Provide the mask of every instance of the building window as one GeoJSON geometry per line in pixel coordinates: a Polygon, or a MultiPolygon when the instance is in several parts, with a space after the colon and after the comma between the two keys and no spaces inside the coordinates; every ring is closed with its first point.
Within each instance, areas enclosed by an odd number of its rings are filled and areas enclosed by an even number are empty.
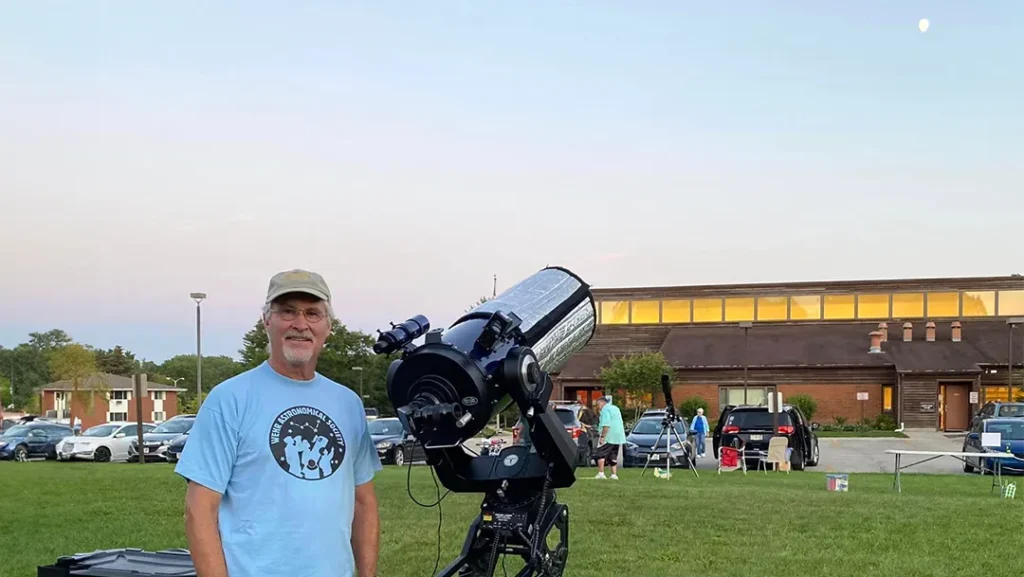
{"type": "Polygon", "coordinates": [[[959,292],[929,292],[927,298],[927,315],[931,318],[941,317],[952,318],[960,316],[959,292]]]}
{"type": "Polygon", "coordinates": [[[110,400],[128,400],[129,391],[123,390],[116,390],[110,392],[110,400]]]}
{"type": "Polygon", "coordinates": [[[631,301],[631,323],[638,324],[656,324],[660,322],[659,300],[646,300],[644,301],[631,301]]]}
{"type": "Polygon", "coordinates": [[[760,297],[757,301],[757,320],[762,321],[784,321],[788,319],[788,301],[786,297],[760,297]]]}
{"type": "Polygon", "coordinates": [[[808,295],[806,296],[794,296],[790,298],[791,319],[796,320],[820,320],[821,316],[821,297],[817,295],[808,295]]]}
{"type": "Polygon", "coordinates": [[[725,320],[728,322],[747,321],[751,321],[755,320],[755,298],[725,298],[725,320]]]}
{"type": "Polygon", "coordinates": [[[71,413],[70,409],[64,409],[61,414],[61,418],[64,419],[70,419],[71,415],[71,413]]]}
{"type": "Polygon", "coordinates": [[[59,392],[55,392],[55,400],[59,402],[61,402],[65,401],[65,392],[61,391],[57,391],[59,392]]]}
{"type": "Polygon", "coordinates": [[[161,411],[154,411],[153,414],[152,419],[153,417],[154,422],[160,422],[164,420],[165,418],[165,412],[161,411]]]}
{"type": "Polygon", "coordinates": [[[893,386],[883,386],[882,390],[883,412],[890,413],[893,411],[893,386]]]}
{"type": "Polygon", "coordinates": [[[999,291],[999,316],[1024,315],[1024,291],[999,291]]]}
{"type": "Polygon", "coordinates": [[[690,300],[666,300],[662,302],[662,322],[669,323],[689,323],[691,320],[690,300]]]}
{"type": "Polygon", "coordinates": [[[693,302],[693,322],[722,322],[722,299],[695,299],[693,302]]]}
{"type": "Polygon", "coordinates": [[[886,294],[862,294],[857,297],[857,317],[860,319],[888,319],[890,315],[890,308],[889,306],[890,296],[887,292],[886,294]]]}
{"type": "Polygon", "coordinates": [[[166,391],[151,391],[151,395],[153,400],[161,400],[161,401],[165,400],[166,396],[166,391]]]}
{"type": "Polygon", "coordinates": [[[128,421],[128,414],[125,412],[112,412],[108,414],[108,421],[128,421]]]}
{"type": "Polygon", "coordinates": [[[601,318],[603,324],[627,324],[629,321],[629,301],[603,301],[601,304],[601,318]]]}
{"type": "Polygon", "coordinates": [[[744,402],[744,388],[741,386],[724,386],[719,388],[719,407],[730,405],[736,406],[745,404],[749,405],[766,406],[769,394],[774,391],[774,387],[752,386],[748,387],[747,392],[746,402],[744,402]]]}
{"type": "Polygon", "coordinates": [[[824,318],[828,320],[844,319],[851,319],[855,318],[855,296],[851,294],[844,294],[840,295],[826,295],[824,303],[824,318]]]}
{"type": "Polygon", "coordinates": [[[924,315],[924,297],[923,293],[894,293],[892,299],[892,316],[894,319],[915,318],[922,318],[924,315]]]}
{"type": "Polygon", "coordinates": [[[963,292],[962,309],[963,307],[962,316],[969,317],[994,316],[996,311],[995,300],[996,302],[995,291],[973,291],[973,292],[963,292]]]}

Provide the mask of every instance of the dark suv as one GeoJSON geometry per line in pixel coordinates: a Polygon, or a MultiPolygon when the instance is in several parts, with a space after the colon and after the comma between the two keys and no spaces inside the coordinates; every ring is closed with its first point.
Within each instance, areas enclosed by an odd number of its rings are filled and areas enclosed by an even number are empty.
{"type": "MultiPolygon", "coordinates": [[[[765,406],[735,406],[729,405],[723,410],[713,434],[713,450],[717,458],[720,446],[735,446],[738,440],[747,450],[766,451],[774,432],[774,416],[765,406]]],[[[778,415],[779,423],[779,435],[788,438],[788,447],[792,449],[791,463],[794,470],[802,470],[807,466],[816,466],[820,458],[818,437],[815,432],[818,428],[818,423],[809,423],[795,406],[783,405],[783,411],[778,415]]]]}

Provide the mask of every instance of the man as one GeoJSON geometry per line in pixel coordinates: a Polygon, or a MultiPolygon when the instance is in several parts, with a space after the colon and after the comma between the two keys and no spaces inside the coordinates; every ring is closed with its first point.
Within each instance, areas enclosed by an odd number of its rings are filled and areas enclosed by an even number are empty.
{"type": "Polygon", "coordinates": [[[321,275],[296,269],[275,275],[270,281],[263,316],[270,352],[268,361],[213,388],[200,409],[175,472],[188,480],[186,501],[186,535],[198,577],[257,577],[292,576],[375,577],[379,542],[379,515],[372,479],[381,466],[369,434],[362,401],[352,390],[316,373],[317,360],[332,329],[331,295],[321,275]]]}
{"type": "Polygon", "coordinates": [[[709,425],[704,413],[704,409],[699,407],[692,423],[692,429],[695,435],[697,457],[701,458],[705,457],[705,443],[707,434],[709,430],[709,425]]]}
{"type": "Polygon", "coordinates": [[[606,479],[604,468],[606,460],[610,462],[612,472],[611,479],[618,480],[617,467],[620,448],[626,441],[624,426],[620,410],[612,403],[609,396],[603,396],[597,399],[597,404],[599,412],[599,447],[595,453],[597,460],[599,472],[594,478],[599,479],[606,479]]]}

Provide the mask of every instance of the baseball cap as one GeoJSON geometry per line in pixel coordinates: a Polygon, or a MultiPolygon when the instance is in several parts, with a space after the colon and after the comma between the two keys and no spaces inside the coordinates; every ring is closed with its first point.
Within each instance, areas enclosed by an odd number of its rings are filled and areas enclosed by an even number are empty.
{"type": "Polygon", "coordinates": [[[292,293],[302,293],[310,295],[325,301],[331,301],[330,290],[325,280],[320,274],[299,269],[295,269],[275,274],[270,281],[266,299],[268,303],[285,294],[292,293]]]}

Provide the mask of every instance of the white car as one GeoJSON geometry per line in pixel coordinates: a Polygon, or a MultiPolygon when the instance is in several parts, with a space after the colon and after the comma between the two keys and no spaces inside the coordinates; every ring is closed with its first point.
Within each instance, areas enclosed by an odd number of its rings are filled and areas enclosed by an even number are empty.
{"type": "MultiPolygon", "coordinates": [[[[128,460],[128,449],[133,439],[137,441],[138,433],[138,427],[137,423],[123,421],[106,423],[92,427],[85,431],[81,435],[65,437],[55,446],[58,460],[66,461],[76,459],[84,459],[104,462],[128,460]]],[[[151,423],[143,423],[143,434],[150,431],[156,426],[151,423]]]]}

